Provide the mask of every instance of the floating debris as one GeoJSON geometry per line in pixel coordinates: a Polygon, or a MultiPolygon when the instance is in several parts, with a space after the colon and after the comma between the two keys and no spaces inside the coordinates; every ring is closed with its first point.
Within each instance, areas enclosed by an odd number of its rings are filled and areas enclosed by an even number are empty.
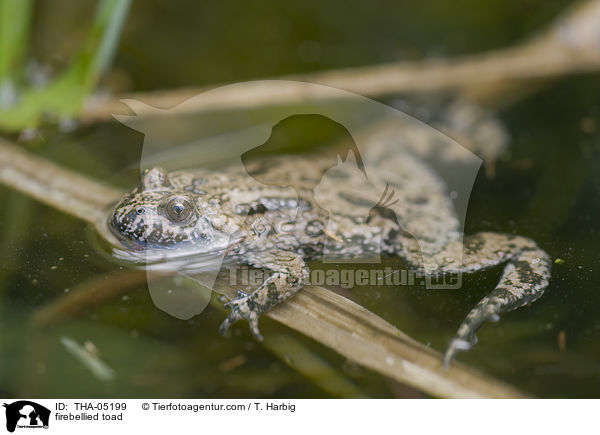
{"type": "Polygon", "coordinates": [[[564,330],[560,330],[557,337],[559,350],[561,352],[565,352],[566,350],[566,333],[564,330]]]}
{"type": "Polygon", "coordinates": [[[85,367],[89,369],[96,378],[102,381],[110,381],[114,380],[116,376],[116,372],[104,362],[98,358],[97,353],[96,355],[97,349],[90,341],[86,341],[86,347],[82,346],[74,340],[65,336],[61,336],[60,341],[69,353],[82,363],[85,367]],[[89,351],[92,346],[96,351],[93,353],[89,351]]]}
{"type": "Polygon", "coordinates": [[[240,354],[222,362],[219,366],[219,370],[223,373],[226,373],[234,369],[243,365],[247,362],[247,358],[244,354],[240,354]]]}

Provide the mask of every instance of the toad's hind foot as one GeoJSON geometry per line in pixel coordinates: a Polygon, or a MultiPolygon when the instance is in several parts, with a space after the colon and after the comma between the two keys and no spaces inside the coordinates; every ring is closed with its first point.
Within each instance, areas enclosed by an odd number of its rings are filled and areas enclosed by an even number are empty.
{"type": "MultiPolygon", "coordinates": [[[[469,268],[469,263],[474,260],[473,256],[479,257],[479,262],[484,255],[489,264],[497,264],[501,263],[498,252],[503,252],[502,258],[508,261],[497,287],[487,296],[482,299],[469,313],[461,325],[446,351],[444,358],[444,366],[448,366],[458,352],[470,349],[477,341],[476,333],[485,322],[497,322],[502,314],[533,302],[541,297],[549,282],[551,264],[550,257],[531,240],[520,237],[493,234],[490,238],[480,234],[475,236],[475,240],[481,245],[477,253],[467,250],[463,259],[465,267],[469,268]],[[485,246],[484,240],[491,240],[495,248],[485,246]]],[[[468,238],[465,245],[469,246],[468,238]]]]}
{"type": "Polygon", "coordinates": [[[497,322],[500,318],[499,314],[500,310],[499,306],[488,305],[484,307],[481,306],[482,300],[469,314],[460,327],[447,349],[444,356],[443,363],[444,367],[448,367],[450,363],[459,351],[464,351],[469,350],[476,344],[478,340],[475,332],[486,322],[497,322]]]}

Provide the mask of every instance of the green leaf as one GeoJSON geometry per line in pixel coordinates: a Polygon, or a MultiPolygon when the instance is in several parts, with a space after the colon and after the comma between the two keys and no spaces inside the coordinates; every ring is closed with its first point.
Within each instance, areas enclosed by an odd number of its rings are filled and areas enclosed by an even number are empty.
{"type": "Polygon", "coordinates": [[[81,49],[63,72],[44,88],[26,90],[16,105],[8,109],[0,110],[0,128],[8,130],[18,130],[39,125],[46,117],[53,120],[74,117],[80,111],[86,99],[96,86],[101,75],[109,65],[116,50],[125,18],[129,10],[130,0],[102,0],[98,7],[95,18],[88,35],[81,49]]]}
{"type": "Polygon", "coordinates": [[[29,37],[29,33],[31,13],[31,0],[0,0],[0,107],[8,105],[12,103],[13,95],[17,95],[15,87],[18,80],[18,72],[25,55],[29,37]]]}

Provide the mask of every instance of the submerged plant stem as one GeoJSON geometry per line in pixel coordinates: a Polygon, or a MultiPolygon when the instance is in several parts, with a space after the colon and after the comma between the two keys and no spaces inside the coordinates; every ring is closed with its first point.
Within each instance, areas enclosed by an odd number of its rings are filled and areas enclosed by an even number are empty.
{"type": "MultiPolygon", "coordinates": [[[[531,88],[531,82],[575,74],[600,70],[600,49],[597,42],[600,34],[600,0],[588,0],[568,9],[544,32],[515,46],[467,56],[393,63],[319,72],[303,75],[278,77],[287,81],[248,82],[231,90],[230,94],[219,93],[218,98],[208,96],[188,102],[178,113],[211,110],[230,110],[280,104],[298,103],[329,97],[324,95],[307,93],[304,82],[315,83],[345,90],[368,97],[383,97],[397,94],[453,90],[467,91],[466,95],[472,100],[492,103],[514,95],[515,89],[522,90],[524,84],[531,88]]],[[[149,106],[170,108],[203,92],[209,88],[184,88],[125,95],[96,102],[85,107],[80,117],[84,122],[104,121],[112,118],[113,114],[127,114],[121,99],[140,100],[149,106]]],[[[155,116],[168,115],[171,111],[148,108],[136,110],[136,116],[155,116]]]]}

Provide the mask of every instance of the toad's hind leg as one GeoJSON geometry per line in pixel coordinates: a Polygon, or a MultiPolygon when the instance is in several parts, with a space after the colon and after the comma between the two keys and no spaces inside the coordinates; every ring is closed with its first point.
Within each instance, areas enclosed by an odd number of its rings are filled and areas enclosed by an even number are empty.
{"type": "MultiPolygon", "coordinates": [[[[540,248],[531,240],[523,237],[491,233],[480,233],[469,236],[464,238],[464,251],[462,261],[462,266],[457,272],[469,273],[506,262],[506,266],[497,287],[479,302],[467,315],[445,353],[444,360],[445,367],[449,364],[458,351],[469,349],[476,341],[475,333],[487,321],[498,321],[501,314],[521,307],[538,299],[543,293],[548,284],[550,277],[551,262],[548,254],[540,248]]],[[[441,266],[442,272],[451,272],[452,266],[441,266]]],[[[444,256],[443,252],[438,255],[444,256]]]]}

